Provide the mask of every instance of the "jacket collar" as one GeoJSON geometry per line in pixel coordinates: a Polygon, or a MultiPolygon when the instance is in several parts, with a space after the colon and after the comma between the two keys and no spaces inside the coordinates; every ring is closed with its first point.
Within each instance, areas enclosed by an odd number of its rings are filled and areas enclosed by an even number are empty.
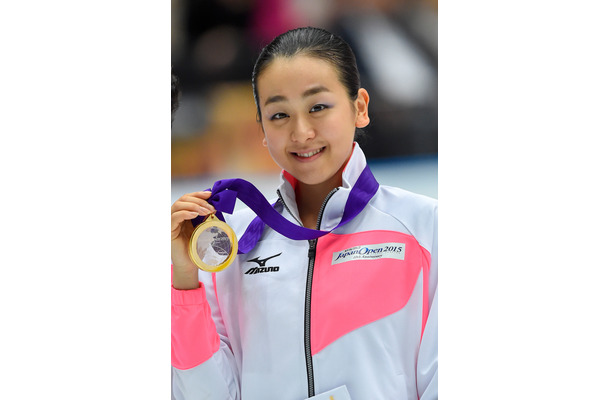
{"type": "MultiPolygon", "coordinates": [[[[329,230],[338,224],[342,217],[345,204],[350,192],[366,165],[366,158],[358,143],[354,142],[352,154],[342,173],[342,185],[331,197],[328,201],[324,209],[323,216],[320,226],[320,230],[329,230]]],[[[280,175],[280,184],[278,192],[289,211],[300,222],[295,196],[296,179],[290,175],[287,171],[283,170],[280,175]]]]}

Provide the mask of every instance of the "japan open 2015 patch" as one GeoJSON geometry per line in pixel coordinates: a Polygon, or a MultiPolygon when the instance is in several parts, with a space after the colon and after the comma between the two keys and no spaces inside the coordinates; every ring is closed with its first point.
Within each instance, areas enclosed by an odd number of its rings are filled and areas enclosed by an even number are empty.
{"type": "Polygon", "coordinates": [[[357,246],[337,252],[333,252],[332,261],[331,266],[345,262],[357,260],[367,260],[392,259],[404,260],[406,247],[405,243],[380,243],[382,244],[364,245],[357,246]]]}

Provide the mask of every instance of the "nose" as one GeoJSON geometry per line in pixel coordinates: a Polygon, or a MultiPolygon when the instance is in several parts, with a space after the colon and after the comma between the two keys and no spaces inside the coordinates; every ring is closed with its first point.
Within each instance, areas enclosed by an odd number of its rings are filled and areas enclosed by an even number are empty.
{"type": "Polygon", "coordinates": [[[291,135],[292,141],[297,142],[304,142],[314,137],[315,135],[315,131],[313,127],[309,121],[304,117],[296,117],[291,135]]]}

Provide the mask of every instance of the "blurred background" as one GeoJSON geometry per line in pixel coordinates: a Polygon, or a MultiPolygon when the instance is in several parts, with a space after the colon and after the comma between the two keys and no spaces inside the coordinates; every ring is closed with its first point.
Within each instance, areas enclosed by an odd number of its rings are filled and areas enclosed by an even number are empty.
{"type": "Polygon", "coordinates": [[[172,127],[171,156],[172,202],[185,193],[208,188],[218,179],[238,177],[251,181],[268,197],[273,197],[278,181],[279,169],[262,145],[263,134],[257,123],[251,84],[251,71],[259,51],[277,35],[289,29],[304,26],[322,27],[343,37],[355,51],[363,85],[371,96],[369,111],[371,121],[360,143],[379,182],[437,198],[438,107],[437,102],[437,0],[172,0],[172,70],[180,81],[182,96],[172,127]]]}

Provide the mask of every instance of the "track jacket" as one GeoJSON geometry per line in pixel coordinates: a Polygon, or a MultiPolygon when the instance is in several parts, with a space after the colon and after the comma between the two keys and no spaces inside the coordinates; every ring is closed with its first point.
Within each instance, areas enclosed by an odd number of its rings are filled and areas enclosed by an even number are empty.
{"type": "MultiPolygon", "coordinates": [[[[249,253],[238,255],[232,265],[218,273],[199,272],[200,288],[186,291],[172,289],[172,388],[175,399],[302,400],[313,396],[317,399],[390,400],[437,399],[437,200],[382,185],[366,207],[353,220],[320,239],[297,241],[288,239],[267,227],[258,243],[249,253]]],[[[332,230],[340,221],[348,195],[367,162],[361,150],[356,143],[353,153],[343,173],[343,185],[329,195],[320,213],[318,230],[332,230]]],[[[290,221],[300,224],[294,193],[295,179],[283,171],[275,208],[290,221]]],[[[255,215],[251,210],[245,209],[224,217],[239,238],[255,215]]]]}

